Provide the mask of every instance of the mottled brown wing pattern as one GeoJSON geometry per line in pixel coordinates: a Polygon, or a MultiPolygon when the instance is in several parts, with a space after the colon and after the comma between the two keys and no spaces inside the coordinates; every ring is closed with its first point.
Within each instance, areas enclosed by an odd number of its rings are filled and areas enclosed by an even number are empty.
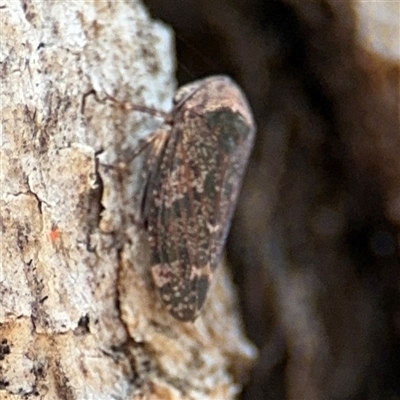
{"type": "Polygon", "coordinates": [[[194,321],[204,303],[213,273],[219,263],[244,171],[254,138],[254,124],[250,110],[240,89],[227,77],[217,76],[196,82],[180,89],[175,98],[176,103],[172,115],[172,123],[168,135],[158,142],[159,147],[153,149],[158,158],[150,175],[144,206],[151,252],[151,266],[153,278],[162,300],[171,314],[176,318],[183,321],[194,321]]]}

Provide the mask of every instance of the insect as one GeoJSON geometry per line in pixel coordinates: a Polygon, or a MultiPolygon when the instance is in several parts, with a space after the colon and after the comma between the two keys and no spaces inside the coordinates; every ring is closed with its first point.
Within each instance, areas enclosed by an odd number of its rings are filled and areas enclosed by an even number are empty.
{"type": "MultiPolygon", "coordinates": [[[[175,94],[173,110],[166,118],[166,123],[148,137],[145,144],[151,149],[147,164],[148,172],[142,205],[142,217],[147,228],[151,255],[151,273],[161,299],[172,316],[181,321],[194,321],[202,308],[215,270],[219,264],[244,172],[254,140],[255,126],[251,110],[243,93],[231,79],[225,76],[212,76],[181,87],[175,94]]],[[[146,111],[145,107],[132,107],[137,110],[146,111]]]]}

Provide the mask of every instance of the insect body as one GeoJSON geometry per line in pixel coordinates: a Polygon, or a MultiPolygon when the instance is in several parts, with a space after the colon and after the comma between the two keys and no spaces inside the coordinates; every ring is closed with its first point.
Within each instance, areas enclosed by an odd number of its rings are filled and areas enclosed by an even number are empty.
{"type": "Polygon", "coordinates": [[[153,278],[162,300],[173,317],[183,321],[194,321],[204,303],[214,271],[219,263],[243,176],[255,134],[254,121],[246,99],[237,85],[226,76],[214,76],[184,86],[178,90],[174,98],[174,107],[169,117],[169,123],[164,125],[152,135],[150,165],[142,213],[147,226],[151,253],[151,269],[153,278]]]}

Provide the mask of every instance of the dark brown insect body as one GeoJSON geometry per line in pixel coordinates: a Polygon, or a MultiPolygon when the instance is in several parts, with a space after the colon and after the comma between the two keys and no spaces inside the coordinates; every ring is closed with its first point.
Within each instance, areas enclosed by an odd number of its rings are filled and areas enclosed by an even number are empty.
{"type": "Polygon", "coordinates": [[[226,76],[215,76],[192,83],[179,89],[176,94],[169,124],[164,125],[151,136],[152,152],[149,176],[144,200],[143,217],[147,224],[151,254],[151,268],[154,281],[162,300],[171,314],[181,321],[192,321],[197,317],[205,299],[215,269],[219,264],[242,179],[254,138],[255,129],[251,111],[243,94],[237,85],[226,76]]]}

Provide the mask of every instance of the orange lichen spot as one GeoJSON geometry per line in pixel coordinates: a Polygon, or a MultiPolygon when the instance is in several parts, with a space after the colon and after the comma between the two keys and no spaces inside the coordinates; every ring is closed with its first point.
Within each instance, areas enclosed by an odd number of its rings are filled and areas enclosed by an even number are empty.
{"type": "Polygon", "coordinates": [[[49,234],[49,237],[52,242],[54,242],[60,239],[61,233],[57,226],[53,226],[49,234]]]}

